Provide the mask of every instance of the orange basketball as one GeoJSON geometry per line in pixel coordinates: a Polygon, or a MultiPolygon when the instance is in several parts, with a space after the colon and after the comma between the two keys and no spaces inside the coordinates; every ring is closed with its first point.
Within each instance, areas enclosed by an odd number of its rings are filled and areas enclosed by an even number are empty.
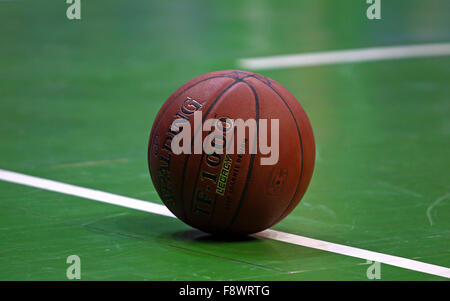
{"type": "Polygon", "coordinates": [[[148,164],[152,180],[161,199],[171,212],[188,225],[209,233],[230,235],[255,233],[275,225],[290,213],[301,200],[309,184],[313,172],[315,157],[315,143],[312,128],[306,113],[293,95],[284,87],[271,79],[255,73],[236,70],[227,70],[208,73],[197,77],[184,84],[168,98],[157,115],[151,131],[148,149],[148,164]],[[264,146],[263,130],[267,129],[267,140],[264,146]],[[214,150],[222,146],[223,151],[214,150]],[[179,147],[186,151],[180,153],[179,147]],[[210,119],[210,128],[206,127],[210,119]]]}

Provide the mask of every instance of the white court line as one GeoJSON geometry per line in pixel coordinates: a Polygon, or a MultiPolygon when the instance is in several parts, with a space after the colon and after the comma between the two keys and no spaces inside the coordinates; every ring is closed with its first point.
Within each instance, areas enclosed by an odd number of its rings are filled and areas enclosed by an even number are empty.
{"type": "Polygon", "coordinates": [[[269,229],[253,235],[255,236],[272,239],[298,245],[335,253],[383,263],[403,268],[444,277],[450,278],[450,269],[443,267],[401,257],[375,252],[353,247],[333,243],[287,233],[277,231],[275,230],[269,229]]]}
{"type": "MultiPolygon", "coordinates": [[[[407,269],[439,276],[450,278],[450,269],[445,267],[425,263],[414,260],[404,258],[333,243],[269,229],[252,235],[255,237],[271,239],[297,245],[349,256],[378,262],[407,269]]],[[[62,193],[121,206],[142,211],[153,213],[170,217],[175,217],[165,206],[109,193],[45,179],[0,169],[0,180],[62,193]]]]}
{"type": "Polygon", "coordinates": [[[24,185],[43,189],[80,197],[125,207],[171,217],[175,217],[167,208],[166,206],[131,198],[105,192],[64,183],[26,175],[18,173],[0,169],[0,179],[6,181],[24,185]]]}
{"type": "Polygon", "coordinates": [[[417,57],[445,56],[450,54],[450,43],[440,43],[438,44],[428,44],[401,46],[379,47],[345,50],[306,53],[255,58],[247,58],[239,60],[238,65],[244,69],[260,70],[265,69],[290,68],[296,67],[320,65],[341,63],[358,62],[372,61],[394,59],[401,59],[417,57]]]}

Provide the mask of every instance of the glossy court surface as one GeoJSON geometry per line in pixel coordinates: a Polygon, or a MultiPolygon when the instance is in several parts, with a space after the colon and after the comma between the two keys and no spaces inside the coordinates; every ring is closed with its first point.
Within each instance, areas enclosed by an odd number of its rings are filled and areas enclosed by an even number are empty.
{"type": "MultiPolygon", "coordinates": [[[[69,21],[66,17],[67,5],[62,1],[0,1],[0,169],[8,170],[161,204],[150,180],[146,159],[148,136],[156,114],[163,102],[177,87],[197,75],[215,70],[241,68],[240,59],[291,54],[390,46],[442,43],[450,42],[450,5],[448,1],[382,1],[382,20],[367,20],[365,1],[178,1],[82,1],[82,20],[69,21]]],[[[310,187],[298,207],[273,229],[280,231],[443,266],[450,267],[450,56],[435,56],[301,67],[254,70],[283,84],[298,98],[311,120],[317,143],[317,161],[310,187]]],[[[367,280],[366,272],[369,265],[365,260],[268,239],[252,238],[233,241],[220,240],[192,229],[176,219],[22,185],[0,181],[0,280],[66,280],[67,256],[75,254],[81,258],[82,280],[367,280]]],[[[438,276],[381,264],[381,280],[446,280],[438,276]]]]}

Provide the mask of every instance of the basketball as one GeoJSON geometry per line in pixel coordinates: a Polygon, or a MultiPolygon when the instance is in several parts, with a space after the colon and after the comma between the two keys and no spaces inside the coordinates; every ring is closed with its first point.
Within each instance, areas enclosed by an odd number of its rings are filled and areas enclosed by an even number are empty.
{"type": "Polygon", "coordinates": [[[295,208],[305,194],[313,173],[315,158],[315,140],[310,122],[300,103],[288,90],[274,80],[255,73],[237,70],[228,70],[207,73],[190,80],[173,93],[162,106],[155,119],[151,130],[148,147],[148,165],[152,181],[162,201],[174,215],[187,224],[205,232],[221,235],[244,235],[258,232],[277,224],[295,208]]]}

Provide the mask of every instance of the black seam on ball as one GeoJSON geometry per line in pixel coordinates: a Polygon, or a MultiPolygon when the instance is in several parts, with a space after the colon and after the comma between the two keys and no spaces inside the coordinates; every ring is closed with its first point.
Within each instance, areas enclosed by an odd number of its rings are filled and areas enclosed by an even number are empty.
{"type": "MultiPolygon", "coordinates": [[[[199,84],[212,79],[219,78],[231,78],[236,80],[237,78],[234,76],[230,76],[235,73],[230,72],[218,75],[209,77],[196,82],[181,91],[175,96],[173,98],[169,105],[166,108],[162,113],[158,119],[154,121],[152,128],[156,129],[158,126],[160,121],[165,114],[165,113],[172,105],[178,98],[181,95],[190,89],[198,85],[199,84]]],[[[148,167],[150,175],[151,175],[150,165],[151,155],[151,151],[153,144],[154,134],[156,133],[150,133],[149,141],[148,146],[147,153],[147,157],[148,167]]],[[[156,187],[156,182],[155,184],[155,189],[159,195],[158,189],[156,187]]],[[[184,177],[183,179],[183,185],[184,183],[184,177]]],[[[184,214],[184,209],[183,212],[184,214]]]]}
{"type": "MultiPolygon", "coordinates": [[[[181,197],[181,201],[183,217],[188,221],[190,220],[187,216],[186,211],[185,201],[183,196],[184,194],[184,190],[186,171],[188,163],[190,158],[190,154],[186,154],[186,159],[184,165],[182,174],[181,197]]],[[[221,97],[235,85],[241,81],[235,78],[235,81],[222,90],[222,91],[211,104],[208,109],[205,113],[202,118],[202,127],[204,121],[211,111],[213,107],[217,104],[221,97]]],[[[191,150],[195,140],[195,137],[198,133],[198,131],[202,132],[202,129],[196,129],[194,133],[193,138],[191,142],[191,150]]],[[[202,150],[202,155],[199,168],[198,169],[196,181],[197,182],[201,167],[202,162],[204,157],[204,153],[202,150]]],[[[192,208],[193,202],[195,195],[191,198],[191,202],[189,212],[191,212],[192,208]]],[[[194,186],[194,195],[195,193],[196,186],[194,186]]]]}
{"type": "MultiPolygon", "coordinates": [[[[231,220],[229,225],[225,228],[225,231],[231,228],[237,217],[243,204],[244,199],[247,191],[254,164],[255,154],[252,154],[250,158],[250,163],[248,168],[246,181],[240,198],[238,206],[231,220]]],[[[258,95],[255,88],[249,83],[244,80],[241,79],[241,82],[245,83],[248,87],[249,86],[252,91],[254,95],[255,101],[256,119],[257,131],[255,134],[256,136],[259,132],[259,127],[260,111],[259,100],[258,95]]]]}
{"type": "MultiPolygon", "coordinates": [[[[161,118],[173,103],[179,96],[187,91],[192,88],[201,83],[205,82],[205,81],[217,78],[229,78],[236,79],[236,77],[231,76],[227,75],[232,73],[228,73],[226,74],[219,75],[217,76],[213,76],[199,81],[195,83],[181,91],[175,96],[174,97],[171,102],[162,113],[160,117],[156,121],[155,119],[153,127],[156,128],[158,125],[161,119],[161,118]]],[[[150,137],[150,139],[152,138],[154,137],[150,137]]]]}
{"type": "Polygon", "coordinates": [[[290,207],[293,201],[294,201],[300,187],[301,182],[303,173],[303,144],[302,139],[301,132],[296,119],[291,109],[285,100],[277,90],[273,87],[257,77],[251,75],[248,77],[252,77],[258,80],[273,90],[280,98],[286,106],[288,109],[296,125],[297,130],[299,138],[300,145],[301,151],[301,165],[300,178],[297,185],[296,190],[291,201],[290,201],[285,209],[279,217],[273,222],[271,226],[272,226],[279,222],[281,218],[287,211],[290,207]]]}

